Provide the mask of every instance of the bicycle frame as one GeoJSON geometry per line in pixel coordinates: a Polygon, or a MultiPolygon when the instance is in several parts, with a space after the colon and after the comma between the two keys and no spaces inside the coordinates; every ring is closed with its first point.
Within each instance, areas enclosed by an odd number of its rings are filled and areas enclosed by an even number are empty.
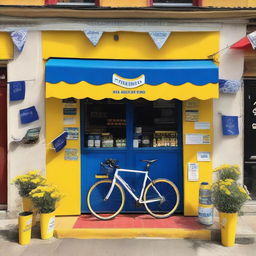
{"type": "Polygon", "coordinates": [[[144,171],[127,169],[116,169],[109,192],[107,194],[104,200],[108,200],[112,192],[117,181],[118,180],[129,193],[134,199],[140,203],[151,203],[161,201],[165,200],[164,199],[163,197],[153,184],[153,186],[152,186],[157,194],[158,194],[159,198],[155,198],[150,200],[142,200],[142,199],[146,185],[147,180],[149,180],[151,183],[152,181],[148,175],[148,171],[144,171]],[[138,198],[133,192],[131,188],[127,182],[120,177],[119,174],[120,172],[133,173],[141,173],[145,175],[142,188],[140,193],[140,197],[138,198]]]}

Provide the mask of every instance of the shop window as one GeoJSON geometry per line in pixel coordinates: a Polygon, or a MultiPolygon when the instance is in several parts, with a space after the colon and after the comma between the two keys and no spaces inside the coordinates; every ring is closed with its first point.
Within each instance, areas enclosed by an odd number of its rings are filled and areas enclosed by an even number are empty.
{"type": "Polygon", "coordinates": [[[85,117],[85,143],[86,147],[91,148],[111,148],[115,147],[120,148],[126,148],[126,106],[124,101],[117,101],[109,99],[98,101],[90,100],[86,100],[85,117]]]}
{"type": "Polygon", "coordinates": [[[147,147],[162,148],[178,147],[178,101],[174,100],[170,101],[159,100],[155,101],[149,101],[142,99],[132,101],[124,100],[120,101],[108,99],[98,101],[87,99],[83,102],[85,103],[84,124],[84,146],[88,148],[145,148],[147,147]]]}
{"type": "Polygon", "coordinates": [[[142,99],[134,102],[134,130],[133,147],[178,147],[178,140],[177,107],[177,103],[175,100],[169,101],[160,100],[154,101],[147,101],[142,99]]]}

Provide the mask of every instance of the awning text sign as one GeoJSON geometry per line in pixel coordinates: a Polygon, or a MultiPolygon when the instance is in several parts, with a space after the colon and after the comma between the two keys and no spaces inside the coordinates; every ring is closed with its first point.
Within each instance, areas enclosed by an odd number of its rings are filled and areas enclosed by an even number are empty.
{"type": "Polygon", "coordinates": [[[132,79],[123,78],[123,77],[116,75],[118,74],[113,74],[112,81],[112,83],[127,89],[132,89],[142,85],[145,84],[145,76],[143,75],[139,76],[138,78],[132,79]]]}

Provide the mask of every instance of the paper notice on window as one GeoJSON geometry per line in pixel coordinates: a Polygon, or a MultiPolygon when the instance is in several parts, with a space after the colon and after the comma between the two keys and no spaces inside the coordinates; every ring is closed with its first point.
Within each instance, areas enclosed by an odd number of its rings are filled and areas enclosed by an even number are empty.
{"type": "Polygon", "coordinates": [[[195,145],[206,144],[210,144],[210,135],[208,134],[186,134],[185,137],[185,143],[188,145],[195,145]]]}
{"type": "Polygon", "coordinates": [[[188,163],[188,181],[198,181],[199,179],[199,165],[196,163],[188,163]]]}
{"type": "Polygon", "coordinates": [[[210,161],[210,152],[197,152],[197,161],[204,162],[206,162],[210,161]]]}
{"type": "Polygon", "coordinates": [[[210,128],[210,122],[195,122],[194,125],[194,129],[197,130],[209,130],[210,128]]]}

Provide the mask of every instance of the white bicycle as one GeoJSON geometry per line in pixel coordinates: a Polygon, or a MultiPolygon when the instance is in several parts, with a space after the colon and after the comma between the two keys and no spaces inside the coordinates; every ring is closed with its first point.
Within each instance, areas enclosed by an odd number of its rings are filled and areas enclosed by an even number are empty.
{"type": "Polygon", "coordinates": [[[151,164],[158,160],[141,160],[147,163],[146,164],[145,171],[125,169],[120,169],[117,165],[117,160],[109,159],[102,163],[101,166],[109,175],[112,171],[114,174],[113,179],[102,180],[94,184],[90,189],[87,196],[87,202],[90,212],[96,217],[101,220],[109,220],[115,217],[122,211],[125,201],[125,195],[123,187],[127,190],[130,195],[134,198],[139,205],[144,204],[145,207],[149,214],[156,218],[166,218],[173,214],[178,207],[180,198],[178,189],[174,183],[168,179],[160,178],[155,180],[151,180],[148,174],[149,170],[151,164]],[[139,197],[136,196],[133,190],[129,185],[119,174],[123,172],[128,173],[140,173],[145,175],[139,197]]]}

